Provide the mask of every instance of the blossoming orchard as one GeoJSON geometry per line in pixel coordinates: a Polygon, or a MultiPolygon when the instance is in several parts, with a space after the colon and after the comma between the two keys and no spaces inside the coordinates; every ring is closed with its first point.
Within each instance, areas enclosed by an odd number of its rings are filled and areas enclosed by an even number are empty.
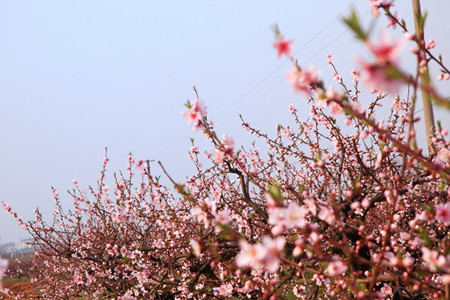
{"type": "MultiPolygon", "coordinates": [[[[238,148],[232,137],[215,131],[214,124],[208,117],[206,102],[195,92],[195,98],[187,103],[183,117],[210,142],[212,149],[201,150],[193,143],[189,156],[198,171],[185,182],[175,182],[162,163],[158,177],[148,163],[130,156],[128,170],[114,177],[114,187],[105,185],[109,157],[104,158],[103,170],[95,188],[90,186],[87,193],[74,180],[71,194],[74,209],[65,210],[57,190],[52,190],[56,206],[50,223],[36,209],[34,221],[23,221],[6,203],[2,204],[33,237],[35,248],[33,281],[42,298],[49,299],[343,299],[450,299],[450,187],[450,154],[447,130],[433,123],[422,140],[428,140],[428,149],[418,149],[415,129],[431,120],[416,109],[417,101],[425,100],[449,110],[450,100],[439,93],[428,76],[428,65],[436,64],[442,72],[434,80],[449,81],[450,72],[439,55],[433,52],[435,41],[424,41],[425,17],[415,5],[416,25],[407,24],[393,12],[394,1],[370,0],[373,18],[387,17],[388,27],[378,36],[362,26],[356,13],[349,14],[344,21],[371,54],[372,60],[357,59],[359,69],[353,71],[349,80],[340,72],[329,54],[328,64],[335,74],[333,82],[326,82],[314,67],[299,65],[291,49],[293,42],[275,28],[274,55],[290,58],[291,65],[286,77],[298,97],[298,102],[289,107],[294,125],[279,125],[274,137],[242,120],[242,127],[257,140],[268,145],[264,152],[255,146],[238,148]],[[417,71],[410,75],[397,61],[405,44],[414,45],[409,54],[417,58],[417,71]],[[297,113],[300,108],[309,110],[309,119],[301,120],[297,113]],[[403,39],[392,38],[391,30],[403,31],[403,39]],[[166,177],[173,184],[163,187],[159,175],[166,177]],[[407,95],[398,94],[406,88],[410,91],[407,95]]],[[[6,266],[0,263],[0,278],[6,266]]]]}

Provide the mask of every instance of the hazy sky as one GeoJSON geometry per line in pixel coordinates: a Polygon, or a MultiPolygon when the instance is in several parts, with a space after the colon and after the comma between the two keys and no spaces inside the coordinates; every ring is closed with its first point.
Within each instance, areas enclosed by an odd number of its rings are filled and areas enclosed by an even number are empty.
{"type": "MultiPolygon", "coordinates": [[[[237,145],[248,145],[251,138],[240,126],[239,113],[256,126],[272,133],[277,124],[289,119],[288,105],[293,102],[304,117],[308,109],[302,110],[303,97],[292,93],[284,75],[289,66],[284,59],[278,59],[271,45],[274,39],[271,28],[276,22],[286,37],[295,41],[296,56],[301,64],[313,65],[321,69],[327,84],[332,84],[331,71],[326,64],[326,53],[334,53],[336,64],[344,77],[351,81],[350,71],[355,67],[354,56],[363,55],[364,48],[357,44],[341,22],[341,13],[348,14],[352,4],[367,24],[371,19],[367,0],[346,1],[324,0],[319,2],[309,1],[148,1],[86,0],[68,1],[51,0],[43,1],[1,0],[0,6],[0,136],[2,143],[0,150],[0,201],[6,201],[25,219],[31,218],[33,209],[39,207],[47,215],[53,208],[50,186],[58,188],[63,203],[71,204],[72,200],[65,191],[71,188],[71,180],[77,178],[81,187],[94,185],[99,174],[106,145],[111,159],[110,172],[126,169],[128,151],[132,151],[137,159],[160,159],[179,182],[194,171],[186,154],[190,148],[189,137],[193,137],[205,148],[202,136],[187,125],[181,115],[186,100],[196,98],[191,88],[194,84],[207,104],[210,117],[216,122],[218,134],[227,133],[235,138],[237,145]]],[[[432,31],[427,37],[437,39],[437,53],[450,54],[449,40],[450,32],[447,21],[450,4],[448,0],[422,1],[423,9],[430,11],[429,25],[432,31]]],[[[18,228],[12,218],[0,209],[0,242],[16,241],[27,235],[18,228]]],[[[400,14],[410,21],[412,14],[409,1],[402,0],[396,7],[400,14]]],[[[449,95],[448,83],[440,85],[449,95]]],[[[447,112],[438,114],[441,118],[449,117],[447,112]]],[[[383,28],[386,19],[376,22],[383,28]]],[[[153,171],[159,173],[159,168],[154,164],[153,171]]]]}

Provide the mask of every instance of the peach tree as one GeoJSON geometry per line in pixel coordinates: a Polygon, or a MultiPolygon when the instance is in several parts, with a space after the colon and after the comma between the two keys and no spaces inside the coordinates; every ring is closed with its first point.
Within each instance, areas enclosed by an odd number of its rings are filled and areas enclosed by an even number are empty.
{"type": "Polygon", "coordinates": [[[294,104],[289,107],[292,117],[291,125],[279,125],[273,136],[254,127],[243,119],[242,126],[258,141],[267,145],[267,150],[259,150],[255,145],[237,150],[232,137],[218,134],[208,117],[206,105],[195,89],[196,98],[186,104],[185,119],[209,141],[213,150],[202,150],[193,143],[189,156],[198,171],[184,182],[175,182],[160,162],[161,169],[172,185],[166,186],[151,171],[148,161],[136,160],[130,155],[128,171],[114,175],[114,184],[110,188],[105,182],[108,158],[104,160],[103,170],[97,183],[86,195],[75,180],[72,195],[74,208],[66,211],[60,201],[57,191],[52,190],[56,205],[51,222],[47,222],[37,209],[35,221],[24,222],[4,203],[5,209],[11,212],[34,238],[36,276],[33,280],[44,298],[59,299],[88,298],[103,299],[223,299],[424,299],[433,298],[450,299],[450,204],[449,200],[450,154],[447,130],[433,124],[427,137],[428,151],[417,148],[415,126],[419,126],[416,103],[419,94],[428,96],[436,104],[448,109],[450,104],[425,77],[429,64],[437,64],[442,70],[437,80],[448,80],[450,72],[440,57],[433,53],[434,41],[424,42],[423,35],[425,16],[416,13],[417,26],[415,34],[392,11],[393,1],[371,0],[372,13],[377,17],[384,12],[391,27],[396,26],[405,33],[402,40],[393,40],[386,34],[377,42],[362,25],[355,12],[343,20],[374,56],[372,61],[359,60],[359,70],[354,70],[348,83],[340,74],[330,54],[327,58],[337,84],[327,86],[315,68],[300,66],[291,52],[292,43],[276,29],[274,46],[278,55],[290,57],[291,69],[286,73],[292,89],[302,95],[301,108],[308,107],[310,118],[301,121],[294,104]],[[415,45],[412,54],[418,59],[418,69],[411,75],[398,64],[401,45],[408,41],[415,45]],[[402,87],[411,89],[406,97],[401,96],[402,87]],[[370,92],[364,92],[359,79],[370,92]]]}

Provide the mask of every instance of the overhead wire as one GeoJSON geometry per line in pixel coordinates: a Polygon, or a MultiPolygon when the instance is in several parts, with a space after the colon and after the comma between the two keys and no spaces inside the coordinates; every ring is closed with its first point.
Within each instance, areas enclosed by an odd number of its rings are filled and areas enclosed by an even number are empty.
{"type": "MultiPolygon", "coordinates": [[[[268,74],[254,85],[253,87],[248,90],[229,105],[224,109],[212,117],[216,119],[234,106],[252,92],[257,88],[264,82],[277,72],[288,63],[290,62],[289,59],[286,59],[268,74]]],[[[298,54],[304,49],[308,46],[320,35],[326,30],[334,23],[339,20],[344,13],[359,0],[355,0],[343,10],[332,20],[323,27],[313,36],[301,46],[296,51],[295,49],[294,54],[298,54]]]]}
{"type": "MultiPolygon", "coordinates": [[[[243,99],[250,94],[260,86],[267,80],[276,73],[290,61],[287,59],[281,63],[274,69],[265,76],[224,109],[217,114],[213,115],[213,119],[216,119],[228,111],[243,99]]],[[[359,0],[355,0],[338,14],[334,19],[329,22],[323,27],[312,37],[299,48],[293,52],[297,55],[304,49],[308,46],[319,36],[329,28],[330,26],[341,18],[343,14],[359,0]]],[[[154,157],[160,158],[161,156],[165,156],[173,151],[183,144],[188,146],[188,142],[184,142],[183,140],[178,140],[178,141],[168,146],[164,149],[156,153],[154,157]]],[[[309,58],[303,63],[306,63],[310,61],[314,58],[321,52],[335,42],[347,32],[349,31],[346,29],[337,36],[309,58]]],[[[246,109],[252,104],[267,94],[283,82],[286,80],[283,78],[268,89],[245,106],[246,109]]],[[[231,118],[231,115],[217,123],[221,125],[225,122],[231,118]]],[[[369,13],[367,12],[363,17],[369,13]]]]}
{"type": "MultiPolygon", "coordinates": [[[[309,62],[319,54],[329,47],[332,44],[342,37],[349,30],[344,30],[332,40],[329,42],[319,50],[313,55],[303,62],[305,63],[305,64],[309,62]]],[[[287,80],[283,78],[273,85],[268,89],[257,97],[252,100],[242,109],[246,109],[264,96],[270,92],[275,88],[287,80]]]]}

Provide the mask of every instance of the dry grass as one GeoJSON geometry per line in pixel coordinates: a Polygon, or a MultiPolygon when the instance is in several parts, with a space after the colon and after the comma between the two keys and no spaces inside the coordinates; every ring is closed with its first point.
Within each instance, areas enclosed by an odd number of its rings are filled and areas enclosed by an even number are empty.
{"type": "Polygon", "coordinates": [[[21,281],[16,281],[4,282],[3,284],[3,288],[8,289],[10,292],[8,296],[4,293],[0,292],[0,299],[17,299],[19,295],[22,299],[42,299],[40,298],[38,290],[34,287],[32,282],[28,279],[29,280],[21,281]]]}

